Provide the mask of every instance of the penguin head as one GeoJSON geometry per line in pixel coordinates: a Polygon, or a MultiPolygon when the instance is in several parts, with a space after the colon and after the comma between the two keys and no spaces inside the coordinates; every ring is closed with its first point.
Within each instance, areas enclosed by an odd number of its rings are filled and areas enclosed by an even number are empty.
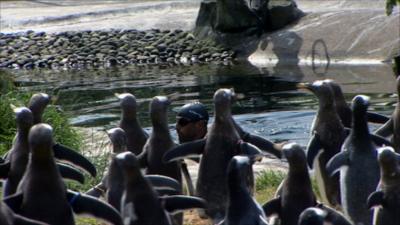
{"type": "Polygon", "coordinates": [[[255,160],[254,160],[247,156],[234,156],[230,161],[227,171],[228,173],[228,185],[231,190],[231,188],[235,188],[238,186],[245,188],[249,187],[253,179],[252,175],[253,171],[252,166],[255,160]]]}
{"type": "Polygon", "coordinates": [[[18,127],[27,131],[32,127],[33,123],[33,115],[30,109],[25,107],[18,107],[20,108],[15,108],[14,111],[16,115],[16,122],[18,127]]]}
{"type": "Polygon", "coordinates": [[[34,118],[34,124],[40,123],[42,118],[43,113],[45,109],[50,102],[51,98],[48,94],[42,93],[36,93],[31,97],[29,102],[28,104],[28,108],[32,111],[34,118]]]}
{"type": "Polygon", "coordinates": [[[214,104],[215,121],[222,121],[230,117],[226,117],[231,115],[231,107],[236,98],[235,94],[234,89],[218,89],[215,93],[213,98],[214,104]]]}
{"type": "Polygon", "coordinates": [[[112,153],[119,153],[125,150],[126,146],[126,135],[123,129],[119,128],[112,128],[114,129],[107,130],[107,134],[110,139],[113,146],[114,146],[113,150],[114,152],[112,153]]]}
{"type": "Polygon", "coordinates": [[[53,136],[53,130],[51,126],[47,124],[43,123],[40,123],[35,125],[30,129],[28,138],[30,147],[32,151],[32,153],[39,154],[48,154],[52,152],[51,149],[52,149],[53,141],[52,134],[53,136]]]}
{"type": "Polygon", "coordinates": [[[167,96],[155,96],[150,103],[150,112],[157,112],[161,111],[166,112],[168,107],[171,103],[171,102],[167,96]]]}
{"type": "Polygon", "coordinates": [[[381,171],[381,179],[386,183],[394,182],[399,183],[400,181],[400,155],[394,151],[395,150],[391,147],[383,147],[378,149],[379,154],[378,156],[378,160],[380,165],[381,171]]]}
{"type": "Polygon", "coordinates": [[[122,110],[125,114],[132,114],[132,116],[136,116],[136,112],[137,106],[136,97],[133,95],[129,93],[124,93],[120,94],[115,94],[115,96],[119,99],[120,103],[120,106],[122,110]]]}
{"type": "Polygon", "coordinates": [[[230,105],[236,100],[236,96],[235,92],[233,88],[229,89],[225,88],[221,88],[216,91],[213,98],[215,106],[216,105],[230,105]]]}
{"type": "MultiPolygon", "coordinates": [[[[398,76],[396,80],[397,86],[398,97],[399,95],[400,97],[400,76],[398,76]]],[[[398,98],[400,98],[399,96],[398,98]]]]}
{"type": "Polygon", "coordinates": [[[324,82],[325,83],[330,87],[334,97],[336,103],[337,102],[338,102],[346,104],[344,96],[341,88],[340,85],[333,80],[331,79],[325,79],[324,82]]]}
{"type": "Polygon", "coordinates": [[[325,217],[326,219],[327,213],[323,210],[319,208],[311,207],[306,209],[300,214],[299,219],[299,225],[323,225],[324,223],[325,217]]]}
{"type": "Polygon", "coordinates": [[[329,84],[329,83],[324,80],[318,80],[311,83],[300,83],[296,85],[298,89],[304,89],[312,92],[319,100],[320,104],[322,103],[327,104],[334,104],[334,97],[332,89],[329,84]]]}
{"type": "Polygon", "coordinates": [[[306,156],[304,151],[301,147],[301,146],[295,143],[287,143],[289,144],[285,144],[282,149],[283,153],[283,154],[288,161],[289,164],[291,168],[301,167],[306,166],[306,156]]]}
{"type": "Polygon", "coordinates": [[[364,115],[367,111],[369,104],[369,97],[364,95],[358,95],[354,97],[352,101],[352,109],[354,114],[357,115],[364,115]]]}
{"type": "Polygon", "coordinates": [[[119,153],[115,158],[118,164],[127,175],[131,178],[137,176],[139,173],[140,175],[140,167],[139,162],[136,157],[132,152],[126,151],[125,152],[119,153]]]}

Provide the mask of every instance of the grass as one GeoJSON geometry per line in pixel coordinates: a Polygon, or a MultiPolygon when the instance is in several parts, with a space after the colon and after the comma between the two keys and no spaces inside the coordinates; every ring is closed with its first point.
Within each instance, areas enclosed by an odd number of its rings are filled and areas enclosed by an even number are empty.
{"type": "Polygon", "coordinates": [[[282,171],[278,170],[265,170],[260,172],[256,179],[255,186],[255,197],[257,201],[261,204],[273,198],[278,187],[283,180],[286,176],[286,173],[282,171]]]}
{"type": "MultiPolygon", "coordinates": [[[[286,176],[286,172],[285,172],[278,170],[265,170],[260,172],[256,179],[255,186],[255,196],[257,201],[262,204],[263,203],[273,198],[274,198],[275,193],[280,184],[286,176]]],[[[311,178],[311,180],[313,191],[317,198],[317,199],[321,199],[320,197],[320,193],[318,189],[317,184],[314,178],[311,178]]]]}

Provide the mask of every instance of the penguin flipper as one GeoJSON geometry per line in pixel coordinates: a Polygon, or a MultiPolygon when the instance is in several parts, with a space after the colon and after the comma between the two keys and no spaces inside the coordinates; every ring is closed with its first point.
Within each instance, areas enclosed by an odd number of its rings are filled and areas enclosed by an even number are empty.
{"type": "Polygon", "coordinates": [[[342,151],[344,152],[340,152],[331,158],[328,162],[326,166],[326,169],[329,175],[330,174],[332,176],[343,166],[351,164],[350,163],[350,161],[349,156],[347,151],[342,151]]]}
{"type": "Polygon", "coordinates": [[[372,141],[376,144],[374,145],[381,146],[392,146],[392,143],[388,140],[383,137],[380,136],[375,134],[370,134],[372,141]]]}
{"type": "Polygon", "coordinates": [[[244,136],[242,138],[243,140],[252,144],[259,148],[261,150],[265,152],[267,152],[277,157],[277,158],[281,158],[282,156],[282,154],[281,149],[277,148],[277,145],[276,145],[272,142],[262,137],[248,133],[246,132],[244,136]]]}
{"type": "Polygon", "coordinates": [[[49,225],[46,223],[35,220],[30,219],[25,217],[23,217],[19,215],[14,215],[13,224],[18,225],[49,225]]]}
{"type": "Polygon", "coordinates": [[[53,145],[54,157],[60,160],[64,160],[70,162],[88,172],[91,176],[96,177],[97,172],[95,166],[87,159],[83,156],[77,152],[67,147],[60,144],[55,144],[53,145]]]}
{"type": "Polygon", "coordinates": [[[82,184],[84,184],[85,179],[83,174],[78,170],[68,165],[64,164],[57,163],[58,169],[60,173],[60,175],[64,178],[76,181],[82,184]]]}
{"type": "Polygon", "coordinates": [[[157,190],[169,190],[180,191],[181,187],[181,185],[174,179],[166,176],[160,175],[145,175],[145,177],[149,180],[153,187],[157,190]]]}
{"type": "Polygon", "coordinates": [[[163,161],[165,162],[169,162],[176,161],[181,159],[190,157],[197,156],[203,153],[206,142],[206,139],[200,139],[202,140],[198,140],[182,144],[175,147],[166,152],[163,157],[163,161]]]}
{"type": "Polygon", "coordinates": [[[376,130],[375,130],[374,134],[384,137],[388,137],[393,134],[393,120],[391,119],[388,121],[376,130]]]}
{"type": "Polygon", "coordinates": [[[187,189],[190,196],[194,196],[195,194],[195,189],[188,169],[187,166],[186,162],[183,160],[182,159],[181,166],[181,170],[183,175],[185,179],[187,189]]]}
{"type": "Polygon", "coordinates": [[[7,179],[9,174],[11,164],[8,160],[7,162],[1,163],[0,166],[0,179],[7,179]]]}
{"type": "Polygon", "coordinates": [[[368,208],[370,209],[370,208],[382,205],[384,205],[384,193],[381,191],[376,191],[372,193],[371,193],[368,198],[367,203],[368,208]]]}
{"type": "Polygon", "coordinates": [[[314,161],[319,152],[322,148],[321,142],[320,141],[319,136],[316,132],[311,138],[308,144],[307,149],[307,163],[312,170],[314,161]]]}
{"type": "Polygon", "coordinates": [[[369,122],[383,124],[390,120],[390,118],[384,115],[379,114],[377,113],[371,112],[367,112],[367,121],[369,122]]]}
{"type": "Polygon", "coordinates": [[[106,193],[106,188],[103,182],[101,182],[95,186],[87,191],[86,193],[85,191],[85,194],[93,197],[98,198],[102,196],[106,193]]]}
{"type": "Polygon", "coordinates": [[[172,196],[166,196],[160,197],[161,202],[164,207],[164,209],[173,214],[181,212],[181,211],[196,208],[205,208],[206,206],[206,202],[202,198],[189,196],[181,195],[176,195],[172,196]]]}
{"type": "Polygon", "coordinates": [[[274,214],[276,214],[280,215],[281,213],[281,198],[279,197],[277,197],[265,203],[264,204],[262,207],[265,214],[268,217],[274,214]]]}
{"type": "Polygon", "coordinates": [[[118,211],[111,206],[93,197],[68,190],[66,194],[69,202],[74,212],[78,214],[88,214],[100,219],[102,219],[116,225],[122,225],[122,219],[118,211]]]}
{"type": "Polygon", "coordinates": [[[4,198],[3,201],[3,202],[7,204],[7,205],[13,212],[18,214],[20,212],[20,208],[22,204],[23,200],[23,193],[18,193],[11,195],[4,198]]]}
{"type": "Polygon", "coordinates": [[[352,225],[352,223],[340,212],[332,208],[321,203],[318,203],[315,207],[319,208],[323,210],[327,213],[325,220],[334,224],[343,225],[352,225]]]}
{"type": "Polygon", "coordinates": [[[264,218],[261,214],[259,217],[258,225],[269,225],[269,223],[268,223],[266,218],[264,218]]]}
{"type": "Polygon", "coordinates": [[[241,153],[242,154],[244,154],[249,157],[252,163],[253,163],[256,161],[261,161],[261,160],[264,155],[264,153],[256,146],[252,144],[245,142],[241,142],[239,145],[241,153]]]}
{"type": "Polygon", "coordinates": [[[181,191],[179,191],[168,189],[159,189],[159,190],[155,188],[155,189],[158,194],[158,196],[168,196],[177,195],[181,194],[181,191]]]}

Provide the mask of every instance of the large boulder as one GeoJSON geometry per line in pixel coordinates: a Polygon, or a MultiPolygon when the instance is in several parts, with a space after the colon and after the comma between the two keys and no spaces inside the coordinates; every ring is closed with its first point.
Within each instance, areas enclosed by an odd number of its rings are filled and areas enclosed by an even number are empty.
{"type": "Polygon", "coordinates": [[[301,10],[298,9],[296,3],[292,0],[202,0],[196,23],[195,34],[200,37],[208,37],[222,34],[226,36],[226,34],[242,34],[243,36],[247,36],[255,34],[260,34],[266,31],[272,31],[280,29],[289,24],[295,21],[304,15],[301,10]]]}

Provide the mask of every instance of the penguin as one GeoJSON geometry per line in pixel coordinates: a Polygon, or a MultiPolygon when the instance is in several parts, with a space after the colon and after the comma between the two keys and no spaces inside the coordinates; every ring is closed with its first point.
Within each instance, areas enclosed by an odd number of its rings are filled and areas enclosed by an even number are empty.
{"type": "Polygon", "coordinates": [[[234,156],[229,163],[227,173],[228,195],[228,201],[225,218],[219,225],[268,225],[267,219],[262,208],[256,201],[252,195],[252,190],[249,190],[249,186],[248,183],[253,174],[252,164],[256,161],[256,156],[252,157],[244,156],[234,156]]]}
{"type": "MultiPolygon", "coordinates": [[[[215,119],[204,139],[188,142],[175,147],[164,154],[164,161],[169,162],[176,161],[185,158],[202,155],[199,168],[198,178],[196,186],[196,196],[203,198],[207,203],[206,211],[200,210],[199,213],[201,217],[211,217],[217,223],[221,221],[225,216],[225,211],[228,199],[227,188],[225,181],[227,168],[230,161],[235,155],[243,154],[252,155],[259,154],[264,155],[257,147],[248,143],[242,141],[235,126],[232,121],[231,105],[235,97],[234,89],[218,89],[214,95],[215,119]]],[[[253,181],[248,183],[254,183],[253,181]]]]}
{"type": "MultiPolygon", "coordinates": [[[[167,118],[168,120],[167,113],[168,107],[172,102],[165,96],[155,96],[150,103],[150,116],[153,129],[143,148],[143,152],[139,156],[141,164],[145,168],[146,174],[157,174],[170,177],[182,184],[182,177],[181,170],[182,172],[181,161],[175,162],[164,163],[162,159],[165,152],[175,146],[175,144],[170,133],[167,118]]],[[[174,220],[176,224],[183,224],[183,216],[180,214],[174,216],[173,220],[174,220]]]]}
{"type": "MultiPolygon", "coordinates": [[[[113,154],[107,171],[101,183],[97,185],[86,193],[95,197],[99,197],[102,195],[105,197],[106,201],[116,209],[120,212],[121,201],[122,195],[125,187],[124,184],[124,177],[122,173],[122,169],[117,163],[115,158],[118,154],[126,151],[126,138],[124,130],[120,128],[114,128],[107,131],[107,133],[111,141],[113,148],[113,154]]],[[[165,176],[157,175],[146,175],[146,179],[148,179],[157,191],[160,192],[178,193],[180,190],[180,184],[173,179],[165,176]]]]}
{"type": "Polygon", "coordinates": [[[298,88],[302,88],[311,91],[318,99],[319,107],[313,122],[311,130],[312,137],[307,146],[307,156],[308,164],[312,169],[315,164],[315,175],[320,192],[321,192],[322,202],[326,203],[335,208],[340,208],[340,196],[339,175],[337,174],[331,178],[326,169],[326,164],[335,154],[339,153],[342,145],[346,137],[346,132],[336,111],[334,98],[330,87],[323,81],[318,80],[312,83],[301,83],[297,85],[298,88]]]}
{"type": "Polygon", "coordinates": [[[0,224],[5,225],[49,225],[47,224],[42,222],[29,219],[25,217],[23,217],[14,213],[6,204],[1,201],[0,202],[0,224]]]}
{"type": "Polygon", "coordinates": [[[300,214],[299,221],[298,225],[323,225],[327,224],[334,225],[353,225],[352,223],[345,218],[342,214],[331,208],[322,205],[320,206],[314,207],[310,207],[306,209],[300,214]]]}
{"type": "Polygon", "coordinates": [[[57,169],[52,150],[53,143],[52,135],[53,131],[50,125],[39,123],[31,128],[28,136],[31,153],[27,169],[20,183],[16,194],[6,197],[4,201],[14,212],[23,216],[48,223],[54,225],[71,225],[75,224],[72,210],[77,213],[85,213],[90,214],[114,224],[122,224],[121,218],[118,212],[109,205],[82,194],[66,190],[66,188],[57,169]]]}
{"type": "Polygon", "coordinates": [[[400,215],[399,211],[400,207],[400,155],[395,153],[392,147],[386,147],[379,149],[378,159],[380,167],[380,182],[378,187],[376,191],[371,194],[368,198],[367,204],[369,208],[373,208],[374,212],[373,225],[396,225],[400,224],[400,215]]]}
{"type": "Polygon", "coordinates": [[[112,128],[106,132],[111,141],[112,147],[112,154],[110,162],[107,170],[105,174],[100,183],[95,186],[85,193],[91,196],[96,197],[104,196],[109,204],[110,204],[119,211],[120,205],[120,199],[122,192],[123,188],[123,179],[122,172],[115,163],[113,159],[118,154],[123,152],[127,150],[126,145],[126,138],[125,131],[120,128],[112,128]],[[114,195],[117,195],[114,199],[114,195]]]}
{"type": "Polygon", "coordinates": [[[242,140],[258,147],[261,151],[269,153],[280,159],[282,156],[282,147],[285,143],[276,144],[260,136],[253,134],[250,133],[241,128],[232,117],[232,123],[234,124],[239,135],[242,140]]]}
{"type": "Polygon", "coordinates": [[[169,99],[165,96],[155,96],[150,103],[150,115],[153,128],[152,132],[143,149],[143,153],[139,157],[143,166],[146,168],[146,174],[158,174],[170,177],[176,180],[181,183],[182,182],[181,171],[179,162],[175,162],[164,164],[162,160],[164,153],[170,149],[175,146],[175,144],[170,134],[167,118],[167,113],[168,107],[171,103],[169,99]]]}
{"type": "Polygon", "coordinates": [[[391,138],[391,142],[394,148],[397,153],[400,153],[400,77],[397,77],[396,81],[397,87],[397,93],[398,95],[397,100],[397,104],[392,114],[390,119],[383,125],[375,131],[375,134],[385,137],[393,136],[391,138]]]}
{"type": "Polygon", "coordinates": [[[283,155],[287,158],[289,165],[289,169],[287,177],[285,178],[282,186],[281,195],[267,202],[263,205],[263,209],[267,217],[274,214],[278,215],[281,225],[297,225],[300,214],[308,207],[312,207],[317,205],[316,198],[313,192],[310,178],[308,173],[307,162],[305,153],[301,147],[294,143],[290,143],[283,146],[283,155]]]}
{"type": "MultiPolygon", "coordinates": [[[[336,110],[340,118],[342,123],[345,127],[350,128],[352,123],[352,114],[350,106],[347,103],[344,96],[341,88],[339,84],[334,81],[330,79],[327,79],[323,81],[328,84],[333,92],[336,110]]],[[[370,122],[383,124],[386,123],[389,119],[388,117],[383,115],[371,112],[367,112],[367,120],[370,122]]]]}
{"type": "Polygon", "coordinates": [[[168,212],[172,212],[186,209],[197,208],[205,208],[205,201],[197,197],[181,196],[174,196],[160,197],[146,178],[141,173],[139,161],[133,153],[128,151],[118,154],[115,161],[119,164],[123,171],[125,187],[121,202],[121,212],[123,219],[125,225],[144,225],[148,224],[167,225],[172,225],[172,223],[168,212]]]}
{"type": "MultiPolygon", "coordinates": [[[[53,143],[53,149],[55,157],[60,160],[64,160],[73,164],[81,168],[86,171],[95,178],[97,172],[95,166],[88,160],[76,151],[69,148],[61,144],[57,143],[53,143]]],[[[33,124],[41,123],[43,114],[45,109],[50,102],[51,99],[50,96],[44,93],[35,93],[31,98],[28,104],[28,108],[32,111],[33,117],[33,124]]]]}
{"type": "Polygon", "coordinates": [[[145,144],[149,136],[143,129],[140,124],[137,118],[137,106],[136,97],[129,93],[124,93],[122,94],[116,94],[116,96],[120,102],[120,106],[122,110],[120,124],[119,122],[119,127],[123,129],[126,133],[127,145],[127,149],[137,155],[138,155],[143,151],[143,147],[145,144]]]}
{"type": "MultiPolygon", "coordinates": [[[[28,135],[29,131],[33,124],[33,114],[27,107],[23,107],[13,109],[16,115],[17,132],[12,147],[8,153],[7,157],[10,163],[6,176],[6,180],[4,185],[3,196],[5,197],[15,193],[17,189],[18,185],[22,178],[26,169],[28,163],[30,151],[28,141],[28,135]]],[[[59,170],[63,178],[67,178],[75,180],[81,183],[84,183],[84,177],[82,173],[75,169],[67,165],[61,164],[57,164],[59,170]]]]}
{"type": "Polygon", "coordinates": [[[380,178],[376,147],[373,143],[369,131],[366,114],[369,104],[369,97],[362,95],[356,95],[352,101],[352,110],[353,114],[352,125],[352,129],[350,134],[346,139],[343,145],[342,151],[333,157],[328,163],[326,168],[329,174],[334,174],[340,170],[341,200],[345,216],[349,218],[354,224],[370,225],[372,220],[372,214],[368,209],[366,204],[368,196],[375,190],[380,178]]]}

